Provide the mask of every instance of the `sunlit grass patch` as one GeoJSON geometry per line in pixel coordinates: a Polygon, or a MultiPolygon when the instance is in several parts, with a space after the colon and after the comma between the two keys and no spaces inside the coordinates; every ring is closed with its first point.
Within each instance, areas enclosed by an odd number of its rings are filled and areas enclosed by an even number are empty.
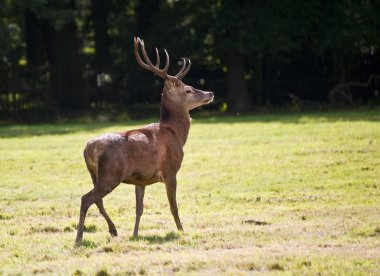
{"type": "Polygon", "coordinates": [[[220,118],[194,119],[185,149],[185,158],[178,176],[177,199],[185,233],[177,232],[168,204],[164,185],[160,183],[147,187],[139,238],[133,238],[135,198],[133,185],[122,185],[104,199],[105,208],[115,223],[118,231],[118,237],[110,237],[107,224],[94,205],[90,208],[86,219],[84,239],[80,246],[74,247],[81,197],[93,187],[83,160],[82,151],[86,140],[98,134],[137,127],[146,122],[37,125],[0,126],[0,237],[0,274],[63,274],[67,275],[210,274],[282,273],[295,274],[380,274],[380,181],[380,112],[372,111],[281,115],[270,114],[220,118]]]}
{"type": "Polygon", "coordinates": [[[175,240],[179,238],[181,236],[178,234],[173,232],[169,232],[163,236],[157,235],[147,235],[143,236],[141,235],[137,237],[131,237],[130,240],[133,241],[146,241],[150,244],[161,244],[175,240]]]}

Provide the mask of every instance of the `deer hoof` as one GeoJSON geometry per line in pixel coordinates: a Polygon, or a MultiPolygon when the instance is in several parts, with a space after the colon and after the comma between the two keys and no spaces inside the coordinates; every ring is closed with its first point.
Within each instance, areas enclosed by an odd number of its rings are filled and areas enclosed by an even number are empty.
{"type": "Polygon", "coordinates": [[[116,229],[110,229],[109,231],[111,235],[111,236],[116,237],[118,234],[116,229]]]}
{"type": "Polygon", "coordinates": [[[74,247],[77,247],[81,246],[82,241],[80,240],[78,241],[77,239],[74,244],[74,247]]]}

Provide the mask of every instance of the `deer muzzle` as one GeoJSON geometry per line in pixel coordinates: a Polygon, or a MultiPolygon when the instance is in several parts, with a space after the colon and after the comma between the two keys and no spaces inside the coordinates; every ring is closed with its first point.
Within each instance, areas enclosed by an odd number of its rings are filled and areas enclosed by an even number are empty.
{"type": "Polygon", "coordinates": [[[203,98],[203,100],[202,100],[204,104],[207,104],[212,102],[214,98],[214,94],[213,92],[198,90],[200,89],[194,89],[196,93],[202,94],[203,98]]]}

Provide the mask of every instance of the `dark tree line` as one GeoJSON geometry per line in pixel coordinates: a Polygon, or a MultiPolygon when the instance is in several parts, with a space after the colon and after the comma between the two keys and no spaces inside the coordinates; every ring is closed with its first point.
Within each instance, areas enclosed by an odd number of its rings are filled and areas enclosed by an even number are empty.
{"type": "Polygon", "coordinates": [[[170,53],[173,71],[178,70],[176,61],[182,56],[191,57],[193,66],[186,82],[215,91],[221,105],[226,102],[229,111],[236,112],[253,111],[257,106],[268,105],[276,106],[298,101],[357,103],[378,102],[380,55],[380,0],[339,0],[335,1],[315,0],[250,1],[246,0],[132,0],[128,1],[116,0],[5,0],[0,3],[0,114],[7,117],[20,110],[28,111],[43,109],[53,111],[67,111],[103,107],[124,107],[135,103],[156,102],[160,99],[160,83],[138,68],[133,55],[133,36],[137,35],[145,39],[149,52],[155,47],[166,48],[170,53]],[[372,75],[371,84],[350,87],[350,82],[365,83],[372,75]]]}

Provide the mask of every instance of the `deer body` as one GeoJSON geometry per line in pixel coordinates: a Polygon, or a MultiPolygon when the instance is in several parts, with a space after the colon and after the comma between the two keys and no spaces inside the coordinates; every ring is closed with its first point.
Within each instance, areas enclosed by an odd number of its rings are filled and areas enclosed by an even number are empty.
{"type": "Polygon", "coordinates": [[[162,95],[160,117],[160,122],[151,124],[143,128],[119,133],[111,133],[99,136],[89,140],[84,150],[84,156],[86,164],[91,176],[94,188],[82,197],[80,216],[77,235],[76,244],[81,242],[83,235],[84,221],[88,209],[94,202],[107,222],[111,235],[117,236],[116,227],[104,209],[102,198],[111,192],[121,183],[131,184],[135,185],[136,203],[136,219],[133,235],[137,237],[140,219],[143,211],[143,202],[145,186],[158,182],[164,182],[166,189],[171,211],[178,230],[183,230],[178,214],[176,198],[176,175],[181,165],[184,156],[183,148],[188,136],[191,119],[189,114],[190,110],[213,100],[213,93],[199,90],[185,84],[180,80],[189,69],[190,64],[186,67],[186,61],[179,74],[174,77],[166,74],[169,62],[169,58],[166,52],[167,64],[163,70],[159,69],[159,57],[157,52],[157,65],[153,66],[147,56],[144,47],[143,41],[135,37],[135,55],[140,65],[144,68],[152,71],[166,80],[162,95]],[[144,63],[137,52],[139,44],[142,48],[145,61],[149,64],[144,63]]]}
{"type": "Polygon", "coordinates": [[[95,175],[97,180],[99,174],[104,175],[106,173],[115,177],[122,183],[138,185],[147,185],[159,182],[164,182],[165,176],[174,174],[179,170],[183,157],[183,147],[186,140],[188,131],[190,127],[190,118],[188,118],[180,126],[178,120],[172,123],[168,122],[153,123],[143,128],[120,133],[110,133],[91,139],[87,144],[84,151],[84,155],[87,166],[91,174],[95,175]]]}

